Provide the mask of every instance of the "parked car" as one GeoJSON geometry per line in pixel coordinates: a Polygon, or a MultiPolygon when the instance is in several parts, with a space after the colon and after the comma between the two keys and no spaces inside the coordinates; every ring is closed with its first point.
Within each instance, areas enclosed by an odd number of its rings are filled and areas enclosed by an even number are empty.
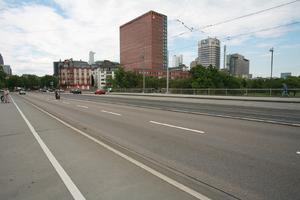
{"type": "Polygon", "coordinates": [[[71,88],[70,93],[77,94],[81,94],[82,93],[80,89],[72,89],[71,88]]]}
{"type": "Polygon", "coordinates": [[[21,95],[25,95],[26,94],[25,90],[20,90],[19,93],[21,95]]]}
{"type": "Polygon", "coordinates": [[[97,89],[95,92],[95,94],[106,94],[106,90],[104,89],[97,89]]]}

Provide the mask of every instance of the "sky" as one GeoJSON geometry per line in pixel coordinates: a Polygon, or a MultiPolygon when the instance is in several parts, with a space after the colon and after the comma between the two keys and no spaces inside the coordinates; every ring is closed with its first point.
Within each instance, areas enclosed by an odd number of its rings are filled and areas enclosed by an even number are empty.
{"type": "MultiPolygon", "coordinates": [[[[207,28],[202,27],[223,21],[293,1],[293,0],[184,0],[178,1],[168,0],[81,0],[0,0],[0,52],[4,59],[4,63],[10,65],[14,74],[20,75],[25,74],[36,74],[41,76],[47,74],[53,74],[53,62],[70,58],[88,61],[88,51],[96,51],[95,60],[110,60],[119,62],[119,26],[151,10],[167,15],[168,19],[168,33],[169,65],[172,64],[172,55],[183,55],[183,62],[187,65],[197,57],[197,46],[199,41],[208,37],[216,37],[221,40],[221,45],[227,45],[227,54],[238,53],[250,60],[250,73],[255,77],[270,77],[270,69],[271,57],[270,48],[274,47],[274,63],[273,76],[280,77],[280,72],[290,72],[296,76],[300,76],[300,0],[291,4],[265,12],[207,28]],[[285,25],[291,23],[295,24],[257,33],[258,30],[285,25]],[[195,31],[191,32],[180,23],[178,19],[188,27],[192,27],[195,31]],[[236,37],[232,36],[243,35],[236,37]]],[[[223,57],[220,62],[223,68],[223,57]]],[[[221,53],[223,56],[223,47],[221,53]]]]}

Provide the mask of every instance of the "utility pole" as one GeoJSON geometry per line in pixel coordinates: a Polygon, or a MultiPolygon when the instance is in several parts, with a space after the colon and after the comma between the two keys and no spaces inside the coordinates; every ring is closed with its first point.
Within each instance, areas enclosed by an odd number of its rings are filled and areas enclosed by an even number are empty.
{"type": "Polygon", "coordinates": [[[167,77],[166,90],[167,95],[169,92],[169,51],[167,51],[167,77]]]}
{"type": "Polygon", "coordinates": [[[223,65],[223,69],[227,68],[226,67],[226,45],[224,45],[224,54],[223,65]]]}
{"type": "Polygon", "coordinates": [[[273,60],[274,48],[273,47],[269,50],[271,53],[271,77],[270,77],[272,80],[273,70],[273,60]]]}
{"type": "Polygon", "coordinates": [[[143,93],[145,93],[145,69],[143,69],[143,93]]]}

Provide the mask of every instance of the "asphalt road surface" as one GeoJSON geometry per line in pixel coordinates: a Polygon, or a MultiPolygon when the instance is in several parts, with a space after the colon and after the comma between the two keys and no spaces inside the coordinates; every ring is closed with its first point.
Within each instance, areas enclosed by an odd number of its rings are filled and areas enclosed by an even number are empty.
{"type": "Polygon", "coordinates": [[[300,123],[300,111],[299,104],[249,103],[230,101],[223,102],[167,99],[148,99],[144,97],[95,96],[87,95],[63,95],[61,100],[55,100],[53,95],[34,93],[29,93],[23,96],[12,95],[16,104],[1,104],[0,167],[0,199],[126,199],[300,199],[300,128],[292,125],[300,123]],[[245,120],[246,118],[270,121],[268,122],[245,120]],[[229,118],[227,116],[240,117],[245,119],[229,118]],[[290,125],[280,125],[281,121],[290,125]]]}

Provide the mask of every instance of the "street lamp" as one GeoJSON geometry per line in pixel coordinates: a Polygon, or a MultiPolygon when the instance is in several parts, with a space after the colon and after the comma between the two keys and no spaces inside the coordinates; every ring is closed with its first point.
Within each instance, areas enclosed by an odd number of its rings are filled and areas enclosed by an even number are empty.
{"type": "Polygon", "coordinates": [[[167,80],[166,87],[166,92],[168,95],[169,91],[169,51],[167,51],[167,60],[168,58],[167,63],[167,79],[166,82],[167,80]]]}
{"type": "Polygon", "coordinates": [[[272,80],[273,68],[273,60],[274,48],[273,47],[269,50],[271,53],[271,78],[272,80]]]}

